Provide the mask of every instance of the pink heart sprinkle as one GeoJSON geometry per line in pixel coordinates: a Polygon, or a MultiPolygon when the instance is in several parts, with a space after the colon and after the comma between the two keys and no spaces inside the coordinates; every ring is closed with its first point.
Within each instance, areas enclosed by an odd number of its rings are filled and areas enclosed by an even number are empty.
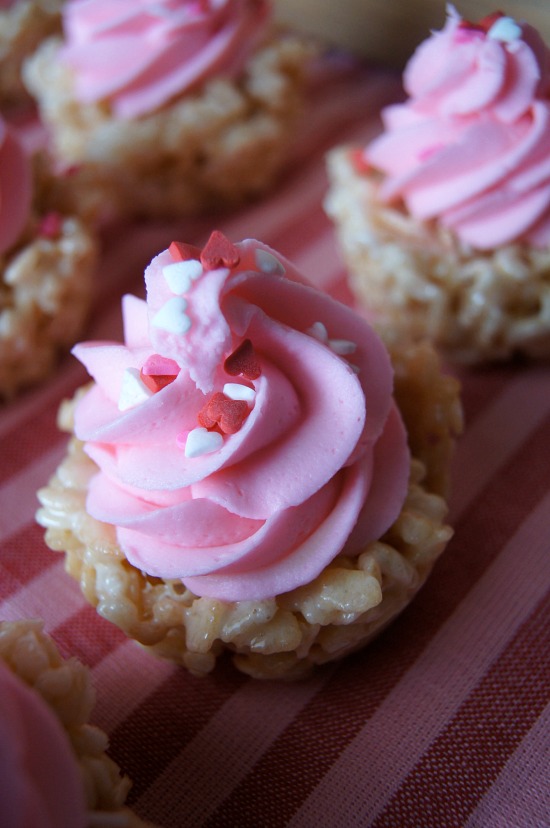
{"type": "Polygon", "coordinates": [[[192,245],[176,241],[172,241],[168,249],[170,254],[175,261],[187,261],[193,259],[199,260],[201,253],[199,248],[192,245]]]}
{"type": "Polygon", "coordinates": [[[236,247],[219,231],[215,230],[212,233],[200,257],[201,262],[205,270],[213,270],[223,266],[229,268],[235,267],[240,262],[240,256],[236,247]]]}

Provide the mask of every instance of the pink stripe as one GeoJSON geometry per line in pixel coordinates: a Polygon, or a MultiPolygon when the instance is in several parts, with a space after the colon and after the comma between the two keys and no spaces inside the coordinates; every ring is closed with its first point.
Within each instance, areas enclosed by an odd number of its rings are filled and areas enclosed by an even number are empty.
{"type": "MultiPolygon", "coordinates": [[[[342,808],[341,798],[333,793],[345,782],[350,755],[345,749],[350,744],[351,755],[355,755],[353,744],[356,735],[365,725],[365,735],[369,735],[373,717],[390,693],[397,693],[396,700],[390,704],[391,713],[377,714],[376,721],[381,721],[382,732],[387,728],[387,717],[401,710],[407,715],[409,694],[406,676],[419,677],[422,684],[422,671],[407,672],[499,553],[508,538],[517,529],[537,494],[537,481],[533,480],[529,493],[518,497],[518,509],[509,512],[500,532],[483,539],[483,557],[479,553],[479,535],[473,545],[470,538],[457,536],[457,541],[446,553],[432,577],[416,600],[382,637],[373,643],[364,654],[345,662],[325,689],[321,697],[315,698],[294,723],[292,728],[282,734],[250,774],[208,824],[223,825],[225,820],[253,818],[258,809],[266,807],[274,786],[280,793],[276,801],[281,825],[286,824],[307,795],[320,784],[333,764],[336,770],[320,788],[321,793],[308,804],[308,810],[297,817],[296,826],[315,823],[326,809],[330,816],[330,797],[342,808]],[[292,786],[287,759],[291,754],[301,769],[301,786],[292,786]],[[315,740],[320,721],[330,720],[330,728],[324,727],[322,744],[317,746],[314,755],[309,749],[311,740],[315,740]],[[351,687],[357,687],[353,705],[349,703],[351,687]],[[301,823],[306,817],[312,821],[301,823]],[[393,656],[388,660],[389,649],[393,656]]],[[[377,760],[391,756],[391,770],[385,766],[376,790],[383,790],[383,780],[397,774],[393,764],[402,756],[401,731],[396,731],[395,756],[385,751],[377,760]]],[[[540,451],[540,435],[530,448],[525,446],[512,469],[520,475],[532,466],[533,454],[540,451]]],[[[487,515],[487,500],[477,500],[469,519],[487,515]]],[[[496,495],[505,496],[509,490],[510,481],[501,476],[495,483],[496,495]]],[[[361,749],[353,766],[359,779],[364,765],[364,753],[361,749]]],[[[539,497],[546,491],[544,475],[538,482],[539,497]]],[[[444,661],[444,674],[449,651],[444,647],[440,654],[444,661]]],[[[344,821],[325,824],[346,824],[352,814],[340,815],[344,821]]],[[[374,742],[385,737],[375,732],[374,742]]],[[[451,636],[456,625],[450,625],[451,636]]],[[[484,669],[482,658],[478,669],[484,669]]],[[[331,819],[339,819],[334,812],[331,819]]],[[[434,647],[438,653],[439,641],[434,647]]]]}
{"type": "Polygon", "coordinates": [[[53,554],[43,543],[43,530],[33,522],[25,526],[18,532],[0,545],[0,606],[10,597],[52,566],[60,561],[59,557],[53,554]]]}
{"type": "MultiPolygon", "coordinates": [[[[455,481],[452,492],[451,503],[452,509],[451,522],[456,521],[485,487],[503,464],[509,461],[534,429],[538,429],[550,413],[550,373],[534,369],[530,373],[518,374],[516,379],[509,382],[495,402],[480,413],[467,425],[467,429],[458,446],[455,468],[455,481]]],[[[540,437],[540,449],[544,454],[548,431],[540,437]]],[[[531,473],[527,470],[525,479],[530,481],[531,473]]],[[[536,463],[541,454],[537,454],[533,459],[536,463]]],[[[512,492],[515,484],[512,480],[512,492]]]]}
{"type": "MultiPolygon", "coordinates": [[[[515,535],[510,531],[511,539],[448,620],[440,629],[409,671],[387,696],[370,720],[357,730],[357,735],[327,773],[319,787],[288,825],[311,826],[321,813],[325,813],[328,824],[339,815],[344,825],[363,825],[381,811],[407,775],[483,678],[488,665],[504,651],[519,628],[531,614],[532,607],[543,599],[549,585],[537,575],[546,567],[547,553],[544,538],[549,529],[550,495],[546,495],[515,535]],[[335,791],[344,790],[351,780],[366,791],[361,810],[333,795],[335,791]],[[530,574],[519,584],[516,576],[518,561],[521,557],[523,571],[530,574]]],[[[403,649],[414,644],[411,637],[418,632],[411,617],[416,613],[428,614],[434,609],[430,592],[451,595],[452,583],[441,582],[436,573],[408,613],[388,631],[393,642],[400,635],[409,636],[391,656],[399,659],[403,649]]],[[[462,594],[460,579],[455,577],[456,589],[462,594]]],[[[472,561],[464,560],[459,565],[469,569],[472,561]]],[[[444,820],[433,825],[446,825],[444,820]]]]}
{"type": "Polygon", "coordinates": [[[222,666],[216,676],[209,680],[195,678],[182,669],[174,671],[144,701],[139,707],[131,711],[126,719],[110,734],[111,754],[130,776],[134,783],[134,796],[148,788],[163,772],[168,765],[205,725],[219,709],[247,679],[231,669],[224,670],[222,666]]]}
{"type": "Polygon", "coordinates": [[[549,823],[548,780],[548,765],[540,759],[548,754],[548,735],[550,731],[550,704],[524,737],[493,785],[477,806],[466,823],[464,828],[481,828],[492,824],[499,825],[512,825],[516,828],[531,828],[549,823]]]}
{"type": "Polygon", "coordinates": [[[20,531],[27,525],[34,522],[34,517],[39,504],[36,498],[36,493],[47,481],[53,473],[66,452],[66,437],[59,434],[58,441],[53,447],[49,445],[47,451],[40,455],[36,462],[23,467],[22,471],[7,480],[2,487],[2,503],[0,517],[0,543],[4,542],[10,536],[20,531]]]}
{"type": "Polygon", "coordinates": [[[491,667],[451,721],[426,752],[382,813],[372,824],[372,828],[392,828],[396,825],[410,824],[422,828],[437,825],[460,828],[504,766],[506,761],[535,722],[548,700],[550,689],[547,656],[550,649],[550,602],[547,595],[537,606],[504,652],[491,667]]]}
{"type": "Polygon", "coordinates": [[[304,683],[281,684],[250,681],[242,685],[212,716],[202,729],[178,754],[167,768],[136,802],[137,811],[167,827],[173,822],[173,790],[181,792],[176,796],[178,813],[185,813],[186,825],[201,825],[251,769],[268,747],[293,720],[314,695],[321,692],[329,674],[325,672],[304,683]],[[266,711],[275,711],[277,716],[266,715],[266,711]]]}
{"type": "Polygon", "coordinates": [[[118,646],[126,640],[124,633],[111,623],[100,617],[95,608],[87,604],[62,622],[51,632],[63,654],[67,657],[72,655],[78,658],[91,668],[99,663],[118,646]]]}

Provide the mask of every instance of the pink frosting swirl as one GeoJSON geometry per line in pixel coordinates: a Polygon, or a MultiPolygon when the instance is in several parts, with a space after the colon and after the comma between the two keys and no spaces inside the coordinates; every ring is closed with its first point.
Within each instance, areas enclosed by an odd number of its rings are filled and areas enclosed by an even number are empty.
{"type": "Polygon", "coordinates": [[[550,245],[550,53],[535,29],[497,13],[475,25],[462,20],[451,6],[446,25],[421,45],[411,59],[404,73],[404,87],[410,97],[405,103],[387,107],[383,113],[385,132],[366,148],[363,159],[386,176],[380,188],[381,199],[390,202],[401,197],[411,215],[421,220],[435,219],[456,233],[461,240],[483,250],[516,241],[525,241],[539,247],[550,245]]]}
{"type": "Polygon", "coordinates": [[[57,828],[64,826],[83,828],[87,825],[84,790],[80,772],[67,737],[55,715],[36,692],[27,686],[0,661],[0,771],[2,780],[0,802],[0,823],[3,828],[57,828]]]}
{"type": "Polygon", "coordinates": [[[94,518],[116,526],[118,543],[131,563],[154,576],[181,579],[194,593],[229,600],[264,599],[311,581],[342,550],[355,555],[390,526],[401,509],[407,486],[409,459],[404,428],[392,396],[392,371],[389,356],[377,335],[358,314],[311,287],[283,257],[252,239],[235,246],[216,232],[202,251],[175,242],[155,258],[146,270],[147,302],[127,295],[123,302],[125,344],[84,343],[73,350],[97,382],[76,407],[75,432],[101,471],[90,483],[86,508],[94,518]]]}
{"type": "Polygon", "coordinates": [[[17,241],[27,222],[31,205],[32,189],[32,179],[30,161],[21,143],[15,133],[0,116],[0,254],[4,253],[17,241]]]}
{"type": "Polygon", "coordinates": [[[134,118],[156,110],[173,98],[187,92],[206,80],[222,73],[232,75],[241,70],[271,16],[268,0],[116,0],[70,0],[64,9],[64,25],[66,41],[60,56],[74,71],[76,96],[83,103],[108,101],[115,115],[122,118],[134,118]]]}

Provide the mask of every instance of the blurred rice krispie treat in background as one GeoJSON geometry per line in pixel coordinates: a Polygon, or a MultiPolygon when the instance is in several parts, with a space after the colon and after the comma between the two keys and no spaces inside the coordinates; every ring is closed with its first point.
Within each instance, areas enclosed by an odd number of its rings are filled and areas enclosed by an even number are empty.
{"type": "Polygon", "coordinates": [[[61,31],[61,9],[65,0],[0,0],[0,107],[16,107],[30,102],[29,94],[22,80],[21,71],[24,60],[32,54],[44,39],[61,31]]]}
{"type": "Polygon", "coordinates": [[[11,398],[17,391],[46,377],[54,367],[61,352],[73,344],[81,332],[90,305],[97,246],[93,233],[79,218],[58,212],[51,193],[53,177],[44,158],[30,157],[17,131],[0,119],[0,399],[11,398]]]}
{"type": "Polygon", "coordinates": [[[96,382],[60,410],[60,426],[74,433],[66,459],[39,498],[43,506],[37,515],[51,549],[66,552],[66,565],[98,612],[143,644],[197,673],[209,672],[222,652],[233,653],[238,668],[256,677],[295,677],[364,645],[412,600],[453,533],[445,522],[450,453],[462,420],[456,380],[443,375],[434,352],[426,345],[389,354],[379,338],[360,315],[313,288],[284,257],[252,239],[235,245],[215,231],[203,250],[176,241],[154,259],[146,271],[147,301],[126,295],[123,304],[125,343],[83,343],[74,351],[96,382]]]}
{"type": "Polygon", "coordinates": [[[331,185],[325,207],[334,220],[355,292],[384,336],[392,340],[429,338],[452,360],[472,362],[509,358],[515,354],[550,357],[550,52],[535,29],[497,12],[475,23],[463,19],[450,5],[444,30],[433,33],[414,54],[403,73],[407,101],[387,107],[382,113],[384,132],[365,147],[339,147],[330,154],[328,163],[331,185]]]}
{"type": "Polygon", "coordinates": [[[271,3],[266,0],[145,0],[70,0],[63,9],[64,37],[49,40],[25,66],[26,84],[38,103],[40,114],[50,133],[52,151],[61,170],[70,171],[70,185],[64,195],[89,213],[101,216],[176,216],[223,208],[257,196],[271,187],[287,156],[302,103],[306,68],[313,49],[303,38],[282,33],[273,23],[271,3]]]}
{"type": "Polygon", "coordinates": [[[124,804],[132,783],[106,754],[108,741],[104,732],[88,723],[95,701],[95,696],[87,668],[74,658],[63,660],[54,641],[44,632],[42,622],[35,620],[22,620],[14,622],[0,622],[0,766],[2,777],[2,795],[0,799],[0,823],[3,828],[108,828],[147,828],[124,804]]]}

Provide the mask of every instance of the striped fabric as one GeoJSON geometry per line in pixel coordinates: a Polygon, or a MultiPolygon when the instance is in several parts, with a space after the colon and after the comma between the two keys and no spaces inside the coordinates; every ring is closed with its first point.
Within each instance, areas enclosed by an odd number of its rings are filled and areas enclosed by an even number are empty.
{"type": "MultiPolygon", "coordinates": [[[[138,813],[164,828],[237,826],[255,828],[338,826],[385,828],[542,828],[550,825],[548,790],[549,717],[550,446],[550,371],[544,366],[513,365],[460,372],[467,427],[456,456],[451,512],[456,534],[423,591],[393,625],[366,650],[299,683],[259,683],[225,667],[201,680],[144,652],[86,605],[76,584],[63,572],[63,560],[45,547],[42,530],[35,524],[36,490],[43,485],[64,454],[66,439],[55,427],[57,405],[86,379],[82,368],[69,356],[51,381],[0,411],[0,618],[42,617],[65,655],[74,654],[91,667],[98,698],[93,720],[110,734],[112,756],[135,781],[129,801],[138,813]]],[[[377,110],[399,92],[398,78],[336,60],[327,62],[317,79],[291,168],[269,199],[215,222],[234,242],[253,235],[278,249],[321,286],[345,298],[344,274],[331,226],[321,208],[326,185],[323,156],[332,145],[370,137],[377,130],[377,110]]],[[[97,304],[87,338],[121,338],[120,294],[142,292],[143,267],[174,238],[201,245],[213,228],[211,219],[110,229],[105,234],[105,252],[98,276],[97,304]]]]}

